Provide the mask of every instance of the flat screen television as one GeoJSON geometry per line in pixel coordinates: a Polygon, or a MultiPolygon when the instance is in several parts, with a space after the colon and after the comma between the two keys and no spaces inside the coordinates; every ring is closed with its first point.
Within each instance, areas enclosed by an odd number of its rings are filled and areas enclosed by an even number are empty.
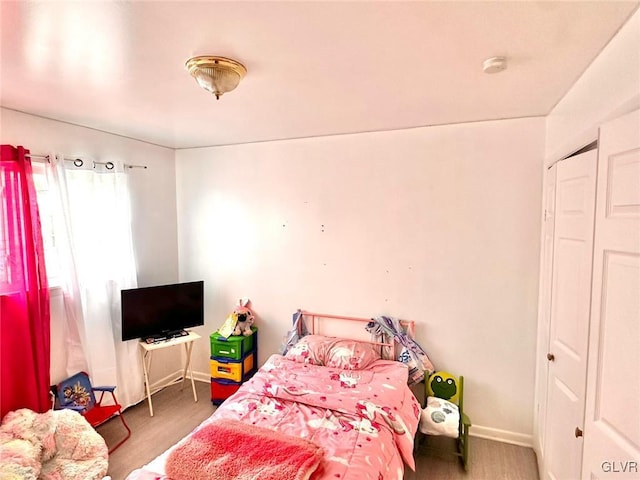
{"type": "Polygon", "coordinates": [[[180,336],[186,328],[204,325],[204,281],[199,281],[190,282],[122,290],[121,295],[122,321],[122,341],[140,338],[165,339],[180,336]]]}

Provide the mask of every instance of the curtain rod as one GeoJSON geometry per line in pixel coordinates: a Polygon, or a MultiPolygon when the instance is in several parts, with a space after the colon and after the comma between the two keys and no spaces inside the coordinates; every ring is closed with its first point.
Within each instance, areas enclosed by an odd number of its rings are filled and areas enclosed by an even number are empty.
{"type": "MultiPolygon", "coordinates": [[[[74,166],[79,167],[83,166],[84,162],[81,158],[71,158],[63,157],[63,161],[69,161],[73,162],[74,166]]],[[[112,170],[115,166],[113,162],[106,162],[92,161],[94,166],[99,165],[104,165],[108,170],[112,170]]],[[[39,158],[45,160],[50,163],[50,159],[49,155],[35,154],[26,154],[27,157],[32,158],[39,158]]],[[[124,167],[129,169],[138,168],[146,169],[149,168],[145,165],[138,165],[124,164],[124,167]]]]}

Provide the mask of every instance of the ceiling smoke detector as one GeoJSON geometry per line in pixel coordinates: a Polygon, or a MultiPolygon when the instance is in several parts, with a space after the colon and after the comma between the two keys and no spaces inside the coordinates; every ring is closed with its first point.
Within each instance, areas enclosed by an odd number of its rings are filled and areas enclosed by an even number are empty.
{"type": "Polygon", "coordinates": [[[244,65],[232,59],[216,56],[198,56],[190,59],[186,62],[185,66],[201,87],[206,90],[215,95],[217,100],[225,93],[234,90],[245,75],[247,71],[244,65]]]}
{"type": "Polygon", "coordinates": [[[488,74],[499,73],[507,68],[506,57],[497,56],[486,59],[483,63],[483,71],[488,74]]]}

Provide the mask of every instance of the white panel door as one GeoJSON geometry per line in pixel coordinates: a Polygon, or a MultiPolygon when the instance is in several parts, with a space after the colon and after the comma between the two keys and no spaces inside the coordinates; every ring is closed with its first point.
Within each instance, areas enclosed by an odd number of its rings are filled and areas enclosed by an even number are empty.
{"type": "MultiPolygon", "coordinates": [[[[549,341],[551,305],[550,299],[551,295],[553,264],[553,250],[555,211],[556,177],[557,164],[555,164],[545,173],[544,188],[544,205],[539,297],[538,336],[536,370],[536,399],[534,419],[534,435],[539,462],[544,458],[545,424],[547,397],[548,363],[546,356],[549,351],[549,341]]],[[[543,465],[539,464],[540,470],[543,465]]]]}
{"type": "Polygon", "coordinates": [[[593,293],[585,424],[584,455],[582,478],[591,480],[605,478],[640,478],[640,112],[636,111],[600,127],[600,149],[594,254],[593,293]]]}
{"type": "Polygon", "coordinates": [[[543,478],[563,480],[580,478],[582,464],[582,438],[576,438],[576,428],[583,429],[590,305],[597,156],[597,152],[593,150],[565,160],[558,164],[556,186],[553,268],[551,298],[547,411],[545,426],[545,464],[543,478]]]}

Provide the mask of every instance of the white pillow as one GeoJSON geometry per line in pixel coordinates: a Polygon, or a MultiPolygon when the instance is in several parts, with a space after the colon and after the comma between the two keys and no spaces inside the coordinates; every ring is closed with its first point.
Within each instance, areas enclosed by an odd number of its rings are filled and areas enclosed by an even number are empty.
{"type": "Polygon", "coordinates": [[[456,438],[459,436],[459,424],[460,416],[458,406],[446,400],[436,397],[429,396],[427,399],[427,406],[421,411],[419,428],[422,433],[430,435],[438,435],[456,438]]]}

